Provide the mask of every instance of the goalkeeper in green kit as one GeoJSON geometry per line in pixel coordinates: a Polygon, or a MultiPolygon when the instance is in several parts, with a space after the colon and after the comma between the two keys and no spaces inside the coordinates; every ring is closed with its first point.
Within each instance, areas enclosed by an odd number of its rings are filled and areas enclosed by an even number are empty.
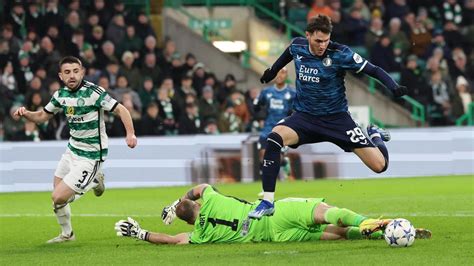
{"type": "MultiPolygon", "coordinates": [[[[173,236],[161,233],[150,232],[141,228],[134,219],[120,220],[115,225],[116,235],[131,237],[157,244],[192,244],[215,243],[252,242],[272,241],[277,242],[326,240],[377,238],[382,238],[384,228],[392,219],[369,219],[348,209],[335,207],[326,204],[323,198],[288,198],[276,201],[274,206],[277,210],[273,216],[265,216],[258,220],[250,220],[246,217],[250,211],[256,208],[259,202],[250,203],[234,197],[222,195],[213,187],[207,184],[201,184],[191,189],[181,198],[163,209],[162,218],[165,224],[170,224],[177,217],[194,226],[194,230],[189,233],[181,233],[173,236]],[[201,198],[201,204],[195,201],[201,198]]],[[[432,235],[427,229],[417,229],[416,238],[428,238],[432,235]]]]}

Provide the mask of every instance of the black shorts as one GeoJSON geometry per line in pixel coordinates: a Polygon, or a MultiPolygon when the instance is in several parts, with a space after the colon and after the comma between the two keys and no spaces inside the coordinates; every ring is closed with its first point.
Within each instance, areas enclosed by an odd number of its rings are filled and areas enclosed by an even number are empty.
{"type": "Polygon", "coordinates": [[[294,112],[292,115],[286,118],[277,125],[284,125],[294,130],[297,134],[299,138],[298,144],[290,145],[291,148],[296,148],[301,145],[310,143],[329,142],[334,143],[346,152],[351,152],[354,148],[375,147],[373,143],[366,137],[362,130],[354,121],[348,112],[344,112],[323,116],[315,116],[301,112],[294,112]]]}

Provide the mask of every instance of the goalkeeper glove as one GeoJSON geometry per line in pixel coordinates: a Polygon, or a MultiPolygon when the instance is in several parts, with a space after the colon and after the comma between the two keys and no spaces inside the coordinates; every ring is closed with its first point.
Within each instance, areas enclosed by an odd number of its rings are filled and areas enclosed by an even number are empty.
{"type": "Polygon", "coordinates": [[[147,230],[141,229],[137,221],[128,216],[128,220],[122,220],[118,221],[115,225],[115,229],[117,233],[117,236],[131,237],[146,241],[148,238],[149,234],[147,230]]]}
{"type": "Polygon", "coordinates": [[[266,69],[260,79],[260,82],[263,84],[267,83],[274,79],[275,78],[277,74],[272,68],[267,68],[269,69],[266,69]]]}
{"type": "Polygon", "coordinates": [[[408,88],[405,86],[398,85],[393,91],[392,90],[394,96],[396,97],[400,97],[407,94],[408,92],[408,88]]]}
{"type": "Polygon", "coordinates": [[[179,199],[175,201],[169,206],[164,207],[162,211],[161,217],[163,221],[166,225],[170,225],[175,219],[176,217],[176,206],[180,203],[181,199],[179,199]]]}

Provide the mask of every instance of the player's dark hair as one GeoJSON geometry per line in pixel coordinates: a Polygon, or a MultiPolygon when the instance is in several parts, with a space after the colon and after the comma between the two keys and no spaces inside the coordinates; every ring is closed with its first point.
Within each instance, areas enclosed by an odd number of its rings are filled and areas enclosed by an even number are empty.
{"type": "Polygon", "coordinates": [[[59,63],[59,69],[61,69],[62,65],[67,64],[71,64],[76,63],[82,66],[82,62],[77,57],[71,56],[66,56],[61,59],[59,63]]]}
{"type": "Polygon", "coordinates": [[[320,14],[319,15],[312,17],[309,21],[305,30],[311,34],[315,32],[320,31],[329,35],[332,31],[333,26],[332,25],[331,20],[328,16],[320,14]]]}
{"type": "Polygon", "coordinates": [[[194,214],[194,205],[192,201],[187,199],[183,199],[176,207],[176,213],[177,217],[185,221],[189,224],[194,224],[196,218],[194,214]]]}

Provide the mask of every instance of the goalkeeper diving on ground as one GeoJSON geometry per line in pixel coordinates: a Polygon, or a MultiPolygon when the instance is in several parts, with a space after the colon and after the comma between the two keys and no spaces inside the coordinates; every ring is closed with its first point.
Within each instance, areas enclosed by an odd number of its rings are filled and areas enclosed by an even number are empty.
{"type": "MultiPolygon", "coordinates": [[[[182,197],[163,209],[162,218],[165,224],[171,224],[176,217],[195,227],[191,232],[186,232],[175,235],[153,232],[141,228],[136,220],[130,217],[126,220],[120,220],[114,225],[118,236],[131,237],[157,244],[193,244],[216,243],[253,242],[280,242],[353,239],[382,239],[384,228],[392,219],[374,219],[363,216],[348,209],[331,206],[325,203],[325,198],[286,198],[275,202],[275,208],[279,210],[272,216],[264,216],[261,220],[248,219],[247,213],[256,208],[259,201],[251,203],[231,196],[225,196],[208,184],[200,184],[191,189],[182,197]]],[[[431,238],[431,233],[428,229],[417,228],[416,233],[416,238],[431,238]]]]}

